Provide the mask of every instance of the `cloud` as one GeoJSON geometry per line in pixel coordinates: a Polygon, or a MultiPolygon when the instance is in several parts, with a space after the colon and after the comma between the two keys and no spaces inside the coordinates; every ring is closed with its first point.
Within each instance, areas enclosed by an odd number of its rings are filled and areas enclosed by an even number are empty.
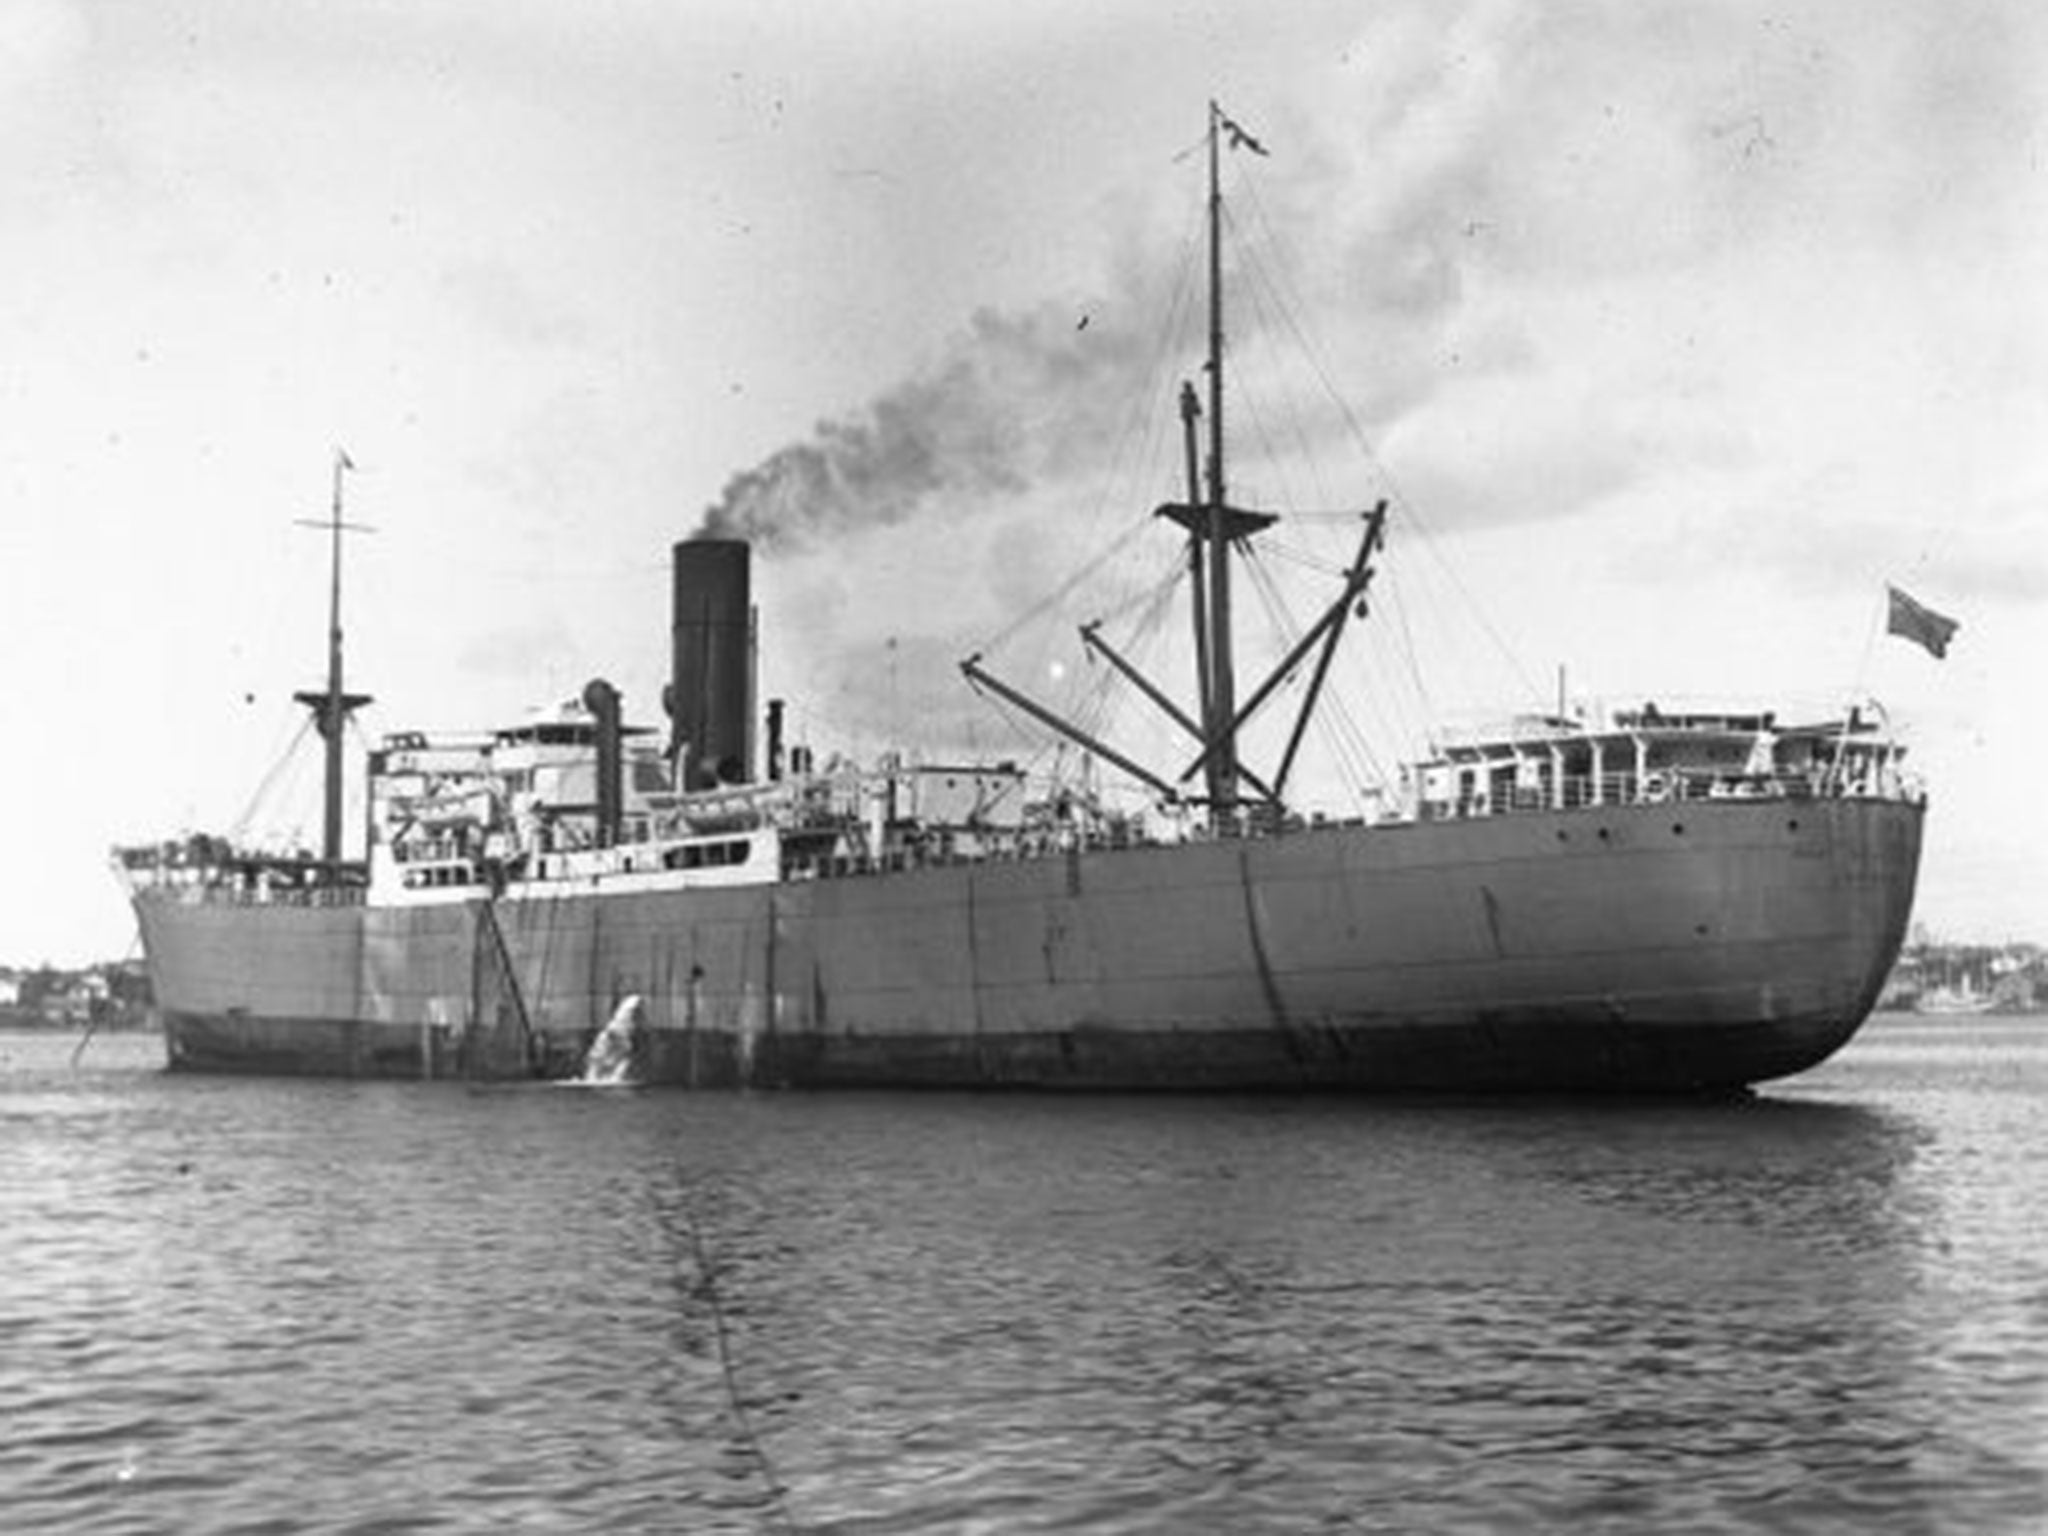
{"type": "MultiPolygon", "coordinates": [[[[1605,519],[1588,548],[1657,585],[1728,560],[1846,582],[1849,553],[1870,551],[1869,490],[1898,434],[1858,400],[1899,395],[1941,322],[1902,302],[1969,248],[1960,233],[1920,229],[1918,215],[1956,210],[1955,185],[1977,188],[2017,106],[1995,10],[1966,6],[1960,36],[1931,47],[1918,16],[1885,15],[1847,46],[1836,6],[1668,5],[1556,8],[1474,3],[1377,11],[1355,41],[1334,115],[1327,95],[1271,110],[1233,101],[1275,158],[1227,165],[1233,282],[1228,324],[1232,386],[1264,387],[1267,352],[1307,339],[1316,371],[1348,404],[1311,403],[1279,430],[1252,388],[1233,394],[1232,491],[1250,504],[1287,505],[1279,453],[1355,446],[1360,430],[1426,524],[1459,532],[1577,517],[1605,519]],[[1943,82],[1982,82],[1995,104],[1981,112],[1943,112],[1943,82]],[[1750,537],[1744,506],[1794,528],[1750,537]],[[1852,459],[1867,467],[1837,481],[1829,466],[1852,459]]],[[[871,563],[876,529],[924,530],[925,585],[899,584],[932,628],[987,636],[1054,588],[1085,547],[1074,520],[1049,516],[1072,488],[1107,480],[1134,407],[1147,404],[1169,420],[1150,484],[1122,505],[1133,514],[1179,489],[1172,370],[1199,362],[1200,306],[1158,224],[1132,215],[1094,298],[975,313],[926,366],[731,478],[702,531],[749,537],[800,562],[828,541],[871,563]],[[1196,337],[1162,338],[1176,313],[1196,337]]],[[[2039,577],[1989,559],[1961,565],[1962,542],[1947,545],[1957,582],[2031,593],[2039,577]]],[[[1341,464],[1306,497],[1309,506],[1370,502],[1377,470],[1341,464]]],[[[845,622],[856,645],[878,624],[856,607],[845,622]]]]}
{"type": "Polygon", "coordinates": [[[68,0],[12,0],[0,10],[0,100],[10,99],[19,90],[58,82],[87,52],[91,34],[83,12],[68,0]]]}
{"type": "Polygon", "coordinates": [[[538,621],[506,625],[473,634],[457,651],[453,661],[460,672],[490,679],[512,679],[529,686],[537,679],[553,677],[577,661],[578,648],[560,618],[552,615],[538,621]]]}
{"type": "Polygon", "coordinates": [[[826,663],[814,672],[804,703],[808,710],[824,712],[833,738],[871,741],[881,747],[914,746],[925,753],[955,751],[1000,735],[1000,721],[963,682],[958,665],[971,648],[964,634],[919,632],[859,635],[835,649],[826,663]]]}
{"type": "Polygon", "coordinates": [[[1964,205],[1991,179],[1999,147],[2034,125],[2042,23],[1998,0],[1970,0],[1935,11],[1898,5],[1857,12],[1851,29],[1840,4],[1748,1],[1707,7],[1657,0],[1639,4],[1537,8],[1485,0],[1458,6],[1391,9],[1378,13],[1350,50],[1359,82],[1355,184],[1367,195],[1376,234],[1395,241],[1447,227],[1476,226],[1488,236],[1465,255],[1503,270],[1590,275],[1694,261],[1762,237],[1890,233],[1933,203],[1964,205]]]}
{"type": "Polygon", "coordinates": [[[451,265],[441,273],[440,292],[488,333],[521,348],[552,348],[573,346],[589,339],[589,325],[572,306],[557,296],[542,291],[522,269],[502,259],[476,258],[451,265]]]}
{"type": "Polygon", "coordinates": [[[1617,561],[1622,573],[1644,578],[1698,580],[1715,571],[1757,574],[1807,593],[1877,592],[1888,580],[1906,585],[1938,606],[1974,603],[2031,607],[2048,603],[2048,515],[2036,509],[1971,509],[1969,517],[1846,517],[1825,519],[1787,515],[1782,505],[1756,506],[1726,516],[1718,526],[1694,524],[1683,542],[1685,557],[1673,570],[1670,541],[1653,538],[1631,541],[1617,561]]]}

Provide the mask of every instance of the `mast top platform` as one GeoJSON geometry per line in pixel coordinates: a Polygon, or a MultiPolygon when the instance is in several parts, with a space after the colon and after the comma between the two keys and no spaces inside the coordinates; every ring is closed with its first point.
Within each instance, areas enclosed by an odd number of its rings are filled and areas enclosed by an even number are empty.
{"type": "MultiPolygon", "coordinates": [[[[1156,508],[1153,516],[1167,518],[1192,534],[1208,537],[1211,527],[1211,518],[1216,509],[1207,504],[1193,505],[1181,502],[1162,503],[1156,508]]],[[[1276,514],[1243,509],[1226,505],[1221,508],[1224,536],[1231,540],[1243,539],[1272,526],[1280,520],[1276,514]]]]}

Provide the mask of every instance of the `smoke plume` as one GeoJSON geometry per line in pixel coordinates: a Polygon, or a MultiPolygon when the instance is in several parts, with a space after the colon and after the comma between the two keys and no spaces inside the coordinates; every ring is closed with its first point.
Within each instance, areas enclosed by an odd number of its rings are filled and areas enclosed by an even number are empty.
{"type": "Polygon", "coordinates": [[[729,480],[718,502],[706,510],[697,531],[702,536],[747,538],[766,549],[797,549],[828,533],[895,524],[952,502],[977,505],[1023,493],[1057,467],[1081,462],[1132,406],[1142,362],[1129,327],[1093,319],[1100,306],[1047,305],[1025,314],[979,311],[936,361],[850,416],[820,421],[808,438],[791,444],[729,480]]]}

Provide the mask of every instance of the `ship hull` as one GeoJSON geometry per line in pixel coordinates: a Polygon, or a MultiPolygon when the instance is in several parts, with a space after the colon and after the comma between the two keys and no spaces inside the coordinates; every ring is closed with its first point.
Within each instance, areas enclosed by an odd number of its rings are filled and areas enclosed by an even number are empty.
{"type": "Polygon", "coordinates": [[[509,1078],[566,1074],[623,999],[640,999],[639,1079],[690,1086],[891,1087],[1224,1091],[1723,1091],[1803,1070],[1840,1047],[1869,1013],[1905,933],[1919,858],[1922,807],[1888,798],[1692,802],[1313,830],[1282,837],[1112,849],[737,888],[625,893],[580,888],[415,907],[241,905],[137,899],[173,1069],[399,1077],[509,1078]]]}

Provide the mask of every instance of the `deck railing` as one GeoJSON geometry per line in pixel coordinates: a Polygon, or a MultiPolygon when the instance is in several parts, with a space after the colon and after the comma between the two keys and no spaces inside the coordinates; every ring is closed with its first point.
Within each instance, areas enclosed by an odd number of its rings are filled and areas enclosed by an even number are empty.
{"type": "MultiPolygon", "coordinates": [[[[1374,825],[1706,802],[1765,800],[1878,799],[1912,802],[1925,799],[1917,780],[1888,764],[1865,772],[1839,773],[1825,767],[1752,774],[1701,768],[1668,768],[1572,777],[1474,794],[1419,799],[1410,813],[1388,813],[1374,825]]],[[[1104,828],[1054,827],[979,833],[970,844],[939,835],[894,846],[879,854],[785,852],[779,872],[763,872],[763,880],[840,880],[951,866],[1017,863],[1224,838],[1260,839],[1298,835],[1326,826],[1364,826],[1362,818],[1334,824],[1290,816],[1228,829],[1191,828],[1161,837],[1139,823],[1121,822],[1104,828]]],[[[314,884],[168,854],[158,862],[147,857],[153,850],[131,850],[116,858],[129,885],[162,901],[248,906],[347,907],[363,905],[367,892],[361,883],[314,884]]],[[[491,883],[473,865],[450,884],[483,890],[491,883]]],[[[550,870],[528,888],[566,878],[550,870]]],[[[599,871],[578,868],[577,882],[599,871]]],[[[407,867],[409,877],[423,873],[416,865],[407,867]]]]}
{"type": "Polygon", "coordinates": [[[151,899],[182,904],[249,907],[346,908],[363,906],[368,896],[364,886],[329,886],[300,888],[251,886],[230,882],[162,881],[137,883],[136,889],[147,892],[151,899]]]}
{"type": "Polygon", "coordinates": [[[1798,800],[1870,798],[1908,801],[1922,798],[1917,782],[1894,769],[1840,775],[1823,768],[1754,774],[1695,768],[1660,768],[1640,774],[1629,772],[1567,777],[1554,790],[1549,783],[1513,786],[1504,792],[1483,792],[1420,800],[1418,819],[1436,820],[1534,812],[1730,800],[1798,800]]]}

